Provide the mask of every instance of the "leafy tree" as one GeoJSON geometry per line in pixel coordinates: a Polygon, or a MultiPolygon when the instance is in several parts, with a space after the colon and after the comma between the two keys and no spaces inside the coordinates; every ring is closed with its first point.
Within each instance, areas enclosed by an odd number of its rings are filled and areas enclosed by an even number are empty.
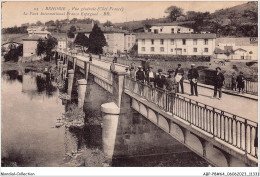
{"type": "Polygon", "coordinates": [[[40,26],[44,24],[40,21],[37,21],[36,24],[38,26],[40,26]]]}
{"type": "Polygon", "coordinates": [[[83,51],[84,49],[84,47],[88,47],[89,45],[89,38],[83,33],[78,33],[78,34],[74,42],[74,43],[83,47],[83,51]]]}
{"type": "Polygon", "coordinates": [[[89,45],[90,43],[88,50],[90,52],[96,54],[102,54],[103,52],[102,46],[103,47],[107,44],[106,41],[105,37],[103,33],[100,28],[99,28],[97,24],[95,24],[89,36],[89,45]]]}
{"type": "Polygon", "coordinates": [[[53,55],[53,50],[58,43],[56,38],[55,38],[51,36],[49,36],[46,40],[42,39],[39,39],[38,41],[37,48],[36,52],[39,57],[41,55],[44,54],[46,55],[46,60],[50,61],[50,60],[53,55]]]}
{"type": "Polygon", "coordinates": [[[72,31],[68,31],[67,35],[69,39],[70,38],[74,38],[75,36],[75,35],[72,31]]]}
{"type": "Polygon", "coordinates": [[[164,12],[169,14],[168,17],[171,21],[176,21],[177,17],[181,16],[182,14],[183,16],[183,9],[180,8],[176,6],[171,6],[169,7],[165,10],[166,11],[164,12]]]}
{"type": "Polygon", "coordinates": [[[103,25],[104,27],[108,26],[107,27],[113,26],[112,22],[107,20],[103,25]]]}
{"type": "Polygon", "coordinates": [[[75,36],[74,32],[76,32],[76,27],[75,26],[71,26],[67,34],[68,38],[74,38],[75,36]]]}
{"type": "Polygon", "coordinates": [[[52,20],[51,20],[47,22],[46,21],[45,26],[55,26],[55,22],[52,20]]]}
{"type": "Polygon", "coordinates": [[[8,61],[12,61],[17,62],[19,60],[19,56],[22,56],[23,54],[23,45],[19,45],[18,47],[15,46],[10,49],[9,52],[4,55],[4,58],[5,62],[8,61]]]}

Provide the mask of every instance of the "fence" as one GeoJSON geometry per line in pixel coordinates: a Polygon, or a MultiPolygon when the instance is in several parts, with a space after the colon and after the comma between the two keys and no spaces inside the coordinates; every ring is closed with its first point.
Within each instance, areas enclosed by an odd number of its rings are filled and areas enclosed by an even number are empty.
{"type": "MultiPolygon", "coordinates": [[[[246,79],[244,85],[245,85],[244,88],[244,92],[249,94],[258,95],[258,82],[254,82],[249,80],[250,79],[246,79]]],[[[228,82],[226,82],[225,87],[228,89],[232,89],[232,85],[231,78],[225,80],[228,82]]]]}
{"type": "Polygon", "coordinates": [[[258,123],[238,116],[218,109],[193,100],[176,94],[167,92],[157,88],[153,88],[145,84],[138,82],[126,77],[125,80],[125,89],[126,89],[135,93],[149,101],[152,102],[165,111],[177,116],[182,119],[214,136],[239,149],[244,151],[245,155],[249,154],[254,157],[258,157],[257,147],[255,147],[255,143],[258,141],[257,137],[257,133],[258,123]]]}

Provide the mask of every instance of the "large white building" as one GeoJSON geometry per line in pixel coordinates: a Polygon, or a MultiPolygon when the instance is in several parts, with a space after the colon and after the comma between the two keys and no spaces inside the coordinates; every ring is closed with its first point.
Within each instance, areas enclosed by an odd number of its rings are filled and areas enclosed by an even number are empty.
{"type": "Polygon", "coordinates": [[[212,55],[215,49],[215,44],[216,34],[192,34],[188,33],[180,34],[182,33],[172,34],[164,34],[144,33],[140,33],[137,35],[138,45],[138,54],[145,55],[145,54],[150,55],[191,55],[204,56],[208,56],[212,55]]]}
{"type": "Polygon", "coordinates": [[[165,33],[169,34],[184,33],[193,33],[194,31],[193,29],[185,27],[179,26],[175,25],[177,24],[169,23],[163,23],[161,24],[156,24],[152,25],[150,29],[152,33],[157,34],[165,33]]]}

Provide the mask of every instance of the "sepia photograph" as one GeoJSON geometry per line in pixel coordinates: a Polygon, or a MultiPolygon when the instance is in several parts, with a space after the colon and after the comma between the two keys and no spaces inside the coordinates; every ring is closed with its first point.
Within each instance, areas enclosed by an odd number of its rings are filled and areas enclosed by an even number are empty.
{"type": "MultiPolygon", "coordinates": [[[[42,2],[30,1],[1,1],[1,172],[3,176],[14,175],[33,176],[42,175],[48,172],[35,172],[37,168],[26,168],[22,170],[16,167],[100,167],[92,175],[113,167],[163,167],[152,168],[149,174],[156,169],[160,170],[169,169],[164,175],[190,175],[194,174],[204,176],[259,176],[258,161],[258,1],[46,1],[42,2]],[[242,167],[234,170],[224,171],[216,167],[242,167]],[[162,168],[165,167],[187,167],[179,172],[178,168],[162,168]],[[205,167],[203,168],[186,168],[188,167],[205,167]]],[[[66,168],[53,168],[64,172],[55,175],[66,175],[66,168]]],[[[81,170],[90,170],[94,168],[73,168],[74,171],[81,170]]],[[[112,175],[106,171],[105,175],[112,175]]]]}

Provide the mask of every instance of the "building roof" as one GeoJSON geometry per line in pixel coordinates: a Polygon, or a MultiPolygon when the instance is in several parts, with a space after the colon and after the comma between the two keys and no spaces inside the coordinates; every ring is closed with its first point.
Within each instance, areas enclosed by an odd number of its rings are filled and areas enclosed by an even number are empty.
{"type": "Polygon", "coordinates": [[[29,36],[25,38],[23,38],[23,41],[38,41],[40,39],[45,39],[37,35],[31,35],[33,36],[29,36]]]}
{"type": "Polygon", "coordinates": [[[152,26],[179,26],[185,28],[189,28],[187,27],[180,26],[181,23],[179,22],[172,22],[170,23],[158,23],[150,25],[152,26]]]}
{"type": "Polygon", "coordinates": [[[171,34],[163,34],[145,33],[138,33],[136,36],[137,39],[214,39],[216,38],[216,34],[212,33],[202,34],[183,33],[171,34]]]}
{"type": "Polygon", "coordinates": [[[240,48],[238,48],[234,50],[234,52],[240,50],[245,51],[246,53],[247,50],[240,48]]]}

